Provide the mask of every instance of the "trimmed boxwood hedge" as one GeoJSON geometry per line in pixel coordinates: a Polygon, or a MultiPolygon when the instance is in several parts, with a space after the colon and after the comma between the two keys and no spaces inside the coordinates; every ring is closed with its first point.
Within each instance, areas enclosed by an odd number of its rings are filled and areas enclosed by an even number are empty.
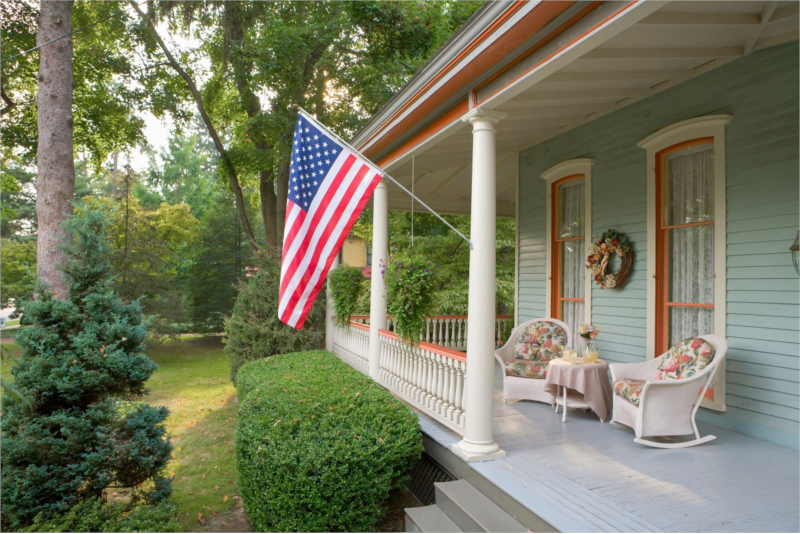
{"type": "Polygon", "coordinates": [[[236,453],[240,489],[245,511],[256,531],[310,532],[329,531],[372,531],[386,511],[385,503],[390,491],[402,484],[423,450],[417,415],[371,379],[353,369],[325,350],[275,356],[244,365],[238,373],[239,413],[236,438],[236,453]]]}

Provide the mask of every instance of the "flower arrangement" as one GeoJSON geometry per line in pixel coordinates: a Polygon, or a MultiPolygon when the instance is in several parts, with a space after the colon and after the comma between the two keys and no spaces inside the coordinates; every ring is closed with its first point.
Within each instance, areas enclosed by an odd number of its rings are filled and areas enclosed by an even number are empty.
{"type": "Polygon", "coordinates": [[[330,293],[334,315],[333,322],[340,327],[344,327],[349,324],[352,316],[356,311],[360,296],[363,290],[365,277],[361,268],[353,267],[346,265],[341,265],[330,272],[328,276],[328,289],[330,293]]]}
{"type": "Polygon", "coordinates": [[[609,229],[598,238],[590,247],[590,252],[587,257],[586,268],[591,270],[594,277],[594,281],[600,284],[601,288],[620,288],[632,271],[634,253],[630,241],[624,234],[613,229],[609,229]],[[617,254],[623,260],[617,273],[607,272],[609,262],[611,254],[617,254]]]}
{"type": "Polygon", "coordinates": [[[580,328],[579,335],[583,338],[592,340],[596,338],[599,333],[599,328],[591,324],[583,324],[580,328]]]}
{"type": "Polygon", "coordinates": [[[387,292],[387,313],[393,317],[395,322],[395,332],[402,341],[415,345],[419,343],[420,338],[427,326],[426,317],[431,313],[433,306],[433,298],[436,287],[436,272],[439,268],[423,258],[412,253],[399,252],[395,245],[386,264],[380,262],[381,274],[384,278],[387,292]]]}

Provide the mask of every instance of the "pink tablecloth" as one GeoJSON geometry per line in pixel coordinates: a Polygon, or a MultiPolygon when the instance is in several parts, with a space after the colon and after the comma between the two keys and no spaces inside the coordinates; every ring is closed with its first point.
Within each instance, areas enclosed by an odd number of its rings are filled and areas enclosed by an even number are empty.
{"type": "Polygon", "coordinates": [[[600,360],[592,364],[569,364],[560,359],[551,361],[547,371],[545,389],[553,395],[558,395],[558,386],[563,386],[583,394],[586,403],[602,421],[605,421],[612,403],[612,391],[608,376],[608,363],[600,360]]]}

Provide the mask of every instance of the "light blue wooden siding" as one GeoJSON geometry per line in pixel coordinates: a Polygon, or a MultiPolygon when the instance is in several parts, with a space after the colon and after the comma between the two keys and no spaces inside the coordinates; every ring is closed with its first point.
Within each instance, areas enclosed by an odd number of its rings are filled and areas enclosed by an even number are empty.
{"type": "Polygon", "coordinates": [[[520,154],[520,244],[519,309],[521,321],[544,314],[545,289],[546,187],[539,174],[553,165],[573,158],[588,157],[595,159],[592,188],[593,238],[610,227],[626,233],[633,242],[636,255],[633,276],[622,290],[592,289],[592,320],[601,329],[600,346],[605,359],[620,362],[642,361],[645,357],[646,319],[646,152],[635,144],[652,132],[679,121],[709,114],[729,113],[734,116],[726,131],[727,241],[727,334],[730,345],[727,370],[727,412],[723,414],[703,410],[700,418],[713,424],[798,448],[800,343],[799,284],[788,249],[800,226],[800,198],[798,156],[798,46],[796,42],[754,53],[537,145],[520,154]]]}

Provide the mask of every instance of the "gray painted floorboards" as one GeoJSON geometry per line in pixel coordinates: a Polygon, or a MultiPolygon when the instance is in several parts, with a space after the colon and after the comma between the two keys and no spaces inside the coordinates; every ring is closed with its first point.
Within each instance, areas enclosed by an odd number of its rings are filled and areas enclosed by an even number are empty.
{"type": "MultiPolygon", "coordinates": [[[[633,443],[633,430],[600,422],[593,414],[570,409],[566,423],[546,404],[525,401],[508,404],[502,402],[500,368],[496,366],[494,421],[495,438],[508,455],[505,459],[471,464],[474,469],[557,529],[564,532],[796,532],[800,531],[800,464],[797,451],[699,422],[701,435],[714,434],[718,439],[696,447],[674,450],[654,449],[633,443]]],[[[459,440],[459,436],[426,416],[420,415],[422,430],[447,448],[459,440]]]]}

